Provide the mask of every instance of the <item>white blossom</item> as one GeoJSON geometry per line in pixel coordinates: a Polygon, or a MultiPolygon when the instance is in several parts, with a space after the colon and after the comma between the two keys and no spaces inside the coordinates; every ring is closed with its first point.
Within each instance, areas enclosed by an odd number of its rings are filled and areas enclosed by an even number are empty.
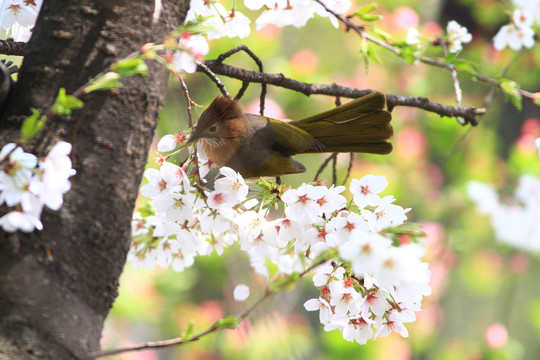
{"type": "Polygon", "coordinates": [[[148,181],[141,189],[142,194],[147,197],[168,196],[172,190],[181,184],[184,178],[183,175],[183,170],[179,167],[169,162],[164,162],[159,170],[151,168],[144,171],[144,175],[148,181]]]}
{"type": "Polygon", "coordinates": [[[308,311],[315,311],[319,310],[319,315],[321,324],[327,324],[331,321],[332,317],[332,309],[329,303],[324,299],[319,297],[319,298],[307,300],[304,304],[304,308],[308,311]]]}
{"type": "Polygon", "coordinates": [[[465,27],[461,26],[460,24],[453,20],[448,23],[447,28],[447,33],[448,51],[452,53],[458,52],[458,51],[462,50],[462,43],[468,43],[472,40],[472,36],[465,27]]]}
{"type": "Polygon", "coordinates": [[[382,192],[388,185],[387,179],[383,176],[366,175],[361,179],[354,179],[351,181],[350,190],[354,197],[354,202],[359,208],[363,208],[367,206],[376,206],[379,204],[380,198],[378,194],[382,192]]]}
{"type": "Polygon", "coordinates": [[[57,211],[63,203],[63,195],[72,188],[68,178],[76,174],[69,157],[71,150],[71,144],[61,141],[53,146],[46,157],[39,159],[34,155],[26,152],[20,147],[12,143],[5,145],[0,152],[0,161],[3,162],[3,167],[0,171],[0,204],[4,203],[9,207],[18,206],[17,210],[7,213],[0,221],[1,225],[5,231],[13,232],[19,230],[29,233],[35,229],[41,230],[43,226],[40,220],[43,205],[57,211]]]}
{"type": "Polygon", "coordinates": [[[167,152],[171,151],[175,149],[177,145],[177,142],[175,136],[171,134],[166,134],[168,135],[163,136],[158,143],[157,148],[159,152],[167,152]]]}
{"type": "Polygon", "coordinates": [[[418,38],[419,34],[420,35],[419,31],[415,28],[412,27],[408,29],[406,37],[406,43],[410,45],[420,44],[420,40],[418,38]]]}
{"type": "Polygon", "coordinates": [[[209,52],[209,46],[207,40],[201,35],[194,35],[185,33],[179,41],[179,50],[173,53],[172,64],[177,71],[183,71],[187,73],[193,73],[196,71],[197,67],[196,61],[202,60],[209,52]]]}
{"type": "Polygon", "coordinates": [[[0,225],[4,231],[10,232],[14,232],[18,230],[25,232],[31,232],[35,229],[42,230],[43,226],[40,220],[39,221],[39,216],[35,216],[30,213],[18,211],[12,211],[0,218],[0,225]]]}
{"type": "Polygon", "coordinates": [[[250,290],[248,286],[244,284],[240,284],[235,287],[233,294],[234,299],[239,302],[243,302],[244,301],[248,298],[250,294],[250,290]]]}
{"type": "Polygon", "coordinates": [[[536,253],[540,252],[540,179],[530,176],[522,176],[516,189],[513,197],[509,197],[503,201],[490,186],[475,182],[470,183],[468,187],[469,191],[469,196],[478,208],[482,212],[488,215],[495,233],[496,240],[521,250],[536,253]]]}
{"type": "Polygon", "coordinates": [[[212,28],[208,33],[209,39],[216,39],[224,36],[233,37],[238,37],[243,38],[248,36],[250,32],[250,21],[247,17],[237,10],[228,11],[220,3],[214,2],[205,2],[202,0],[191,0],[190,4],[190,8],[185,21],[192,21],[196,19],[196,15],[204,16],[208,18],[207,23],[212,28]]]}
{"type": "MultiPolygon", "coordinates": [[[[319,311],[319,319],[326,331],[337,330],[342,332],[344,339],[362,344],[378,336],[385,336],[393,331],[407,337],[407,330],[403,324],[414,320],[414,312],[419,311],[422,298],[430,293],[428,267],[421,260],[423,248],[415,244],[395,246],[390,238],[379,231],[402,223],[408,210],[394,204],[394,196],[378,197],[388,184],[385,178],[380,176],[368,176],[351,182],[351,191],[355,197],[355,206],[348,207],[346,198],[341,195],[345,187],[328,187],[305,184],[281,194],[284,209],[280,216],[271,220],[266,218],[267,209],[245,201],[250,190],[241,175],[229,168],[220,168],[220,176],[213,183],[215,189],[196,196],[195,187],[188,184],[187,176],[176,167],[165,162],[160,169],[148,169],[145,175],[149,181],[140,191],[151,198],[157,214],[134,220],[134,235],[142,240],[134,241],[129,257],[137,266],[169,266],[178,271],[192,265],[197,255],[208,255],[214,251],[221,255],[227,246],[237,242],[246,253],[255,272],[268,277],[277,274],[301,273],[315,259],[326,251],[337,253],[339,263],[328,261],[314,268],[313,284],[322,290],[320,296],[305,302],[304,307],[309,311],[319,311]],[[147,240],[150,233],[153,240],[147,240]]],[[[235,291],[235,298],[241,300],[249,293],[239,287],[235,291]]]]}
{"type": "Polygon", "coordinates": [[[497,50],[501,50],[508,46],[513,50],[518,51],[523,47],[527,48],[531,48],[534,44],[534,31],[530,28],[518,28],[513,24],[509,24],[502,27],[498,32],[493,39],[494,47],[497,50]]]}
{"type": "MultiPolygon", "coordinates": [[[[334,27],[338,27],[338,22],[335,16],[327,11],[324,7],[316,2],[309,0],[291,0],[287,1],[283,0],[245,0],[245,6],[252,10],[257,10],[264,6],[265,10],[256,21],[258,30],[268,24],[272,24],[281,27],[291,25],[297,27],[302,27],[316,14],[323,17],[328,17],[334,27]]],[[[350,0],[324,0],[323,2],[327,8],[338,14],[343,14],[348,11],[351,5],[350,0]]]]}
{"type": "Polygon", "coordinates": [[[3,15],[2,22],[2,27],[7,30],[15,24],[18,24],[24,27],[33,27],[43,0],[28,1],[18,0],[6,0],[2,2],[3,7],[2,11],[3,15]]]}
{"type": "Polygon", "coordinates": [[[322,212],[321,206],[319,205],[318,200],[322,198],[327,190],[321,186],[315,186],[306,184],[302,184],[298,189],[292,189],[288,190],[283,194],[281,199],[288,205],[284,213],[291,219],[307,223],[312,223],[319,217],[322,212]]]}

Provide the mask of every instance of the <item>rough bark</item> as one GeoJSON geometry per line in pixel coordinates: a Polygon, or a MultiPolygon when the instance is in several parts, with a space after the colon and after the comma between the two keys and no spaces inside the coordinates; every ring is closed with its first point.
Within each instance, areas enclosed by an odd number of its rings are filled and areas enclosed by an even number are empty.
{"type": "MultiPolygon", "coordinates": [[[[118,280],[124,264],[130,241],[130,221],[149,148],[163,100],[168,77],[166,70],[149,61],[150,76],[125,79],[123,88],[110,92],[95,93],[82,97],[86,107],[68,117],[57,117],[49,124],[50,131],[58,138],[73,143],[73,163],[78,175],[71,178],[72,188],[64,198],[64,206],[58,211],[45,210],[41,218],[45,229],[28,234],[0,232],[0,359],[83,359],[91,352],[99,350],[99,342],[104,320],[117,294],[118,280]]],[[[79,1],[45,0],[31,40],[28,46],[17,84],[10,97],[8,106],[0,123],[0,145],[16,139],[22,119],[30,113],[30,107],[45,109],[53,102],[59,88],[64,86],[69,94],[116,60],[129,54],[145,43],[161,39],[185,18],[188,1],[163,1],[164,8],[159,24],[152,25],[153,1],[143,0],[85,0],[79,1]]],[[[45,155],[54,142],[49,133],[44,132],[25,148],[41,156],[45,155]]]]}

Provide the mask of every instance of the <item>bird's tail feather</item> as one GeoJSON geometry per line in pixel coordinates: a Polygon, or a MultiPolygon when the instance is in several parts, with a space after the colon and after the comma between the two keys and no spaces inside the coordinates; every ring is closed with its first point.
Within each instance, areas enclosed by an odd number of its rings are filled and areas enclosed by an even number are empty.
{"type": "Polygon", "coordinates": [[[359,152],[379,154],[386,154],[392,151],[392,144],[386,141],[394,134],[390,123],[391,117],[390,113],[384,110],[385,98],[382,93],[375,92],[328,111],[303,119],[290,122],[290,124],[296,126],[312,135],[317,140],[326,146],[332,152],[359,152]]]}

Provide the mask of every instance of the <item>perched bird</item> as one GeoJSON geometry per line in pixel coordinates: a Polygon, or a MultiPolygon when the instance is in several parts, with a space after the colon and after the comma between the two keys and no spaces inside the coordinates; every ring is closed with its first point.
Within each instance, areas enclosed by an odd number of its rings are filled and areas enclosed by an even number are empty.
{"type": "Polygon", "coordinates": [[[292,155],[304,153],[345,152],[356,152],[380,154],[388,154],[392,149],[392,145],[387,141],[393,134],[390,112],[384,110],[385,98],[382,93],[375,92],[328,111],[296,121],[283,121],[252,114],[244,114],[238,101],[219,95],[201,115],[188,143],[201,139],[208,158],[219,166],[226,166],[235,170],[246,178],[265,176],[277,177],[287,174],[301,173],[306,171],[305,166],[291,158],[292,155]]]}

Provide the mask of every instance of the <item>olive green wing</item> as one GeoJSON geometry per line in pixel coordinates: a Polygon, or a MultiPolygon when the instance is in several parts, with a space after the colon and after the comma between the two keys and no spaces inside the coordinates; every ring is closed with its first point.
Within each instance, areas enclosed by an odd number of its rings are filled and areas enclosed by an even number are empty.
{"type": "Polygon", "coordinates": [[[319,125],[321,122],[325,122],[331,125],[344,125],[351,122],[370,121],[362,119],[365,116],[375,112],[381,112],[386,104],[385,95],[379,92],[374,92],[324,112],[299,120],[291,121],[291,125],[303,128],[309,128],[310,125],[315,124],[319,125]]]}
{"type": "Polygon", "coordinates": [[[286,155],[291,155],[308,152],[326,152],[330,151],[329,148],[316,139],[306,131],[301,129],[286,122],[270,118],[266,118],[267,124],[275,134],[273,140],[273,148],[281,152],[286,155]]]}
{"type": "Polygon", "coordinates": [[[289,174],[302,173],[306,171],[305,166],[299,162],[294,160],[289,156],[283,154],[282,151],[274,150],[258,168],[250,169],[245,169],[240,173],[246,178],[256,178],[264,176],[273,177],[277,177],[289,174]]]}

